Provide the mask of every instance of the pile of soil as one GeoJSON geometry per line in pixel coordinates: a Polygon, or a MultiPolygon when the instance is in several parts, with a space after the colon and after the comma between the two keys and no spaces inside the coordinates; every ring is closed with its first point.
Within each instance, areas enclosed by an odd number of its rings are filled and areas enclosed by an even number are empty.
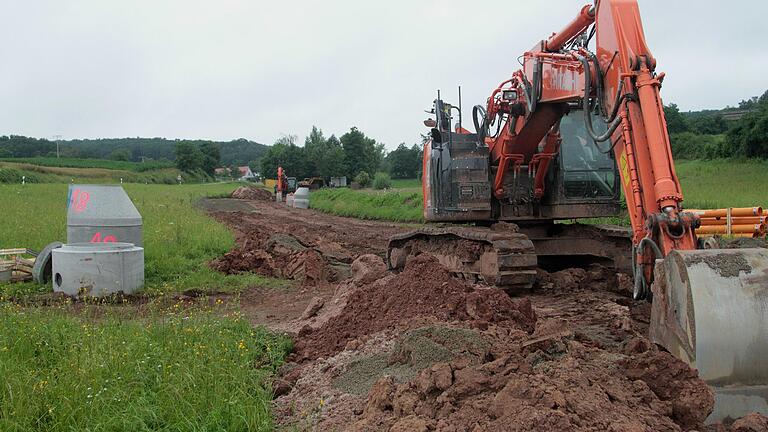
{"type": "Polygon", "coordinates": [[[270,201],[274,200],[274,195],[267,190],[262,188],[242,186],[232,192],[231,196],[232,198],[248,200],[253,200],[270,201]]]}
{"type": "Polygon", "coordinates": [[[402,273],[389,275],[362,286],[358,286],[346,295],[345,304],[335,317],[326,321],[324,325],[316,328],[306,326],[300,331],[292,360],[302,362],[334,354],[344,349],[348,342],[365,335],[402,325],[412,318],[421,317],[431,317],[443,322],[466,321],[476,328],[487,328],[490,323],[532,332],[537,320],[529,299],[512,300],[504,291],[494,288],[474,286],[455,278],[433,257],[425,254],[409,261],[402,273]]]}
{"type": "Polygon", "coordinates": [[[473,365],[461,360],[436,364],[420,372],[413,381],[397,385],[391,377],[381,378],[371,389],[363,412],[351,430],[427,431],[483,431],[488,430],[519,431],[540,430],[673,431],[688,430],[700,427],[714,405],[713,391],[688,368],[669,354],[657,351],[651,344],[642,344],[648,351],[631,354],[620,354],[589,347],[563,334],[546,340],[506,347],[507,352],[481,364],[473,365]]]}
{"type": "Polygon", "coordinates": [[[250,272],[272,277],[277,277],[302,281],[307,284],[334,282],[347,278],[350,274],[349,265],[336,259],[325,255],[288,234],[269,234],[264,231],[255,231],[247,234],[240,245],[210,263],[211,268],[227,274],[250,272]]]}

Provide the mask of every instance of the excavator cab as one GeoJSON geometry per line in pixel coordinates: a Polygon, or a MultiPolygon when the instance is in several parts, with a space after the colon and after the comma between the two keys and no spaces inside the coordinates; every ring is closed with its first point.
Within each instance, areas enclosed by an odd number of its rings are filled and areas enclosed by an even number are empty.
{"type": "Polygon", "coordinates": [[[588,136],[579,112],[562,118],[560,122],[560,133],[562,140],[559,155],[559,169],[560,173],[558,182],[561,186],[562,200],[618,200],[619,180],[616,164],[611,150],[606,153],[600,150],[588,136]]]}

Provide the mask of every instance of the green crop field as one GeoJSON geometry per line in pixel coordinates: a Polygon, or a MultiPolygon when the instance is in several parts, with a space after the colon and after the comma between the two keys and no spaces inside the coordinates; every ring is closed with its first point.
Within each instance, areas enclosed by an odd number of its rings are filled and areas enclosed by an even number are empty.
{"type": "Polygon", "coordinates": [[[180,174],[184,183],[197,183],[211,181],[210,177],[201,172],[185,173],[166,163],[152,162],[145,164],[92,159],[28,158],[30,159],[0,159],[0,184],[21,184],[23,178],[26,183],[68,183],[72,182],[87,183],[115,183],[178,184],[177,178],[180,174]]]}
{"type": "Polygon", "coordinates": [[[6,158],[0,159],[0,161],[19,163],[42,166],[57,167],[86,168],[98,168],[116,170],[121,170],[137,172],[141,172],[174,167],[173,162],[163,161],[132,162],[126,161],[117,161],[101,159],[56,158],[52,157],[37,157],[33,158],[6,158]]]}
{"type": "MultiPolygon", "coordinates": [[[[685,208],[712,208],[758,206],[768,207],[768,195],[764,185],[768,185],[768,161],[713,160],[709,161],[677,161],[676,168],[683,190],[685,208]]],[[[363,190],[325,190],[313,193],[310,198],[310,207],[338,215],[372,219],[389,220],[403,222],[422,222],[422,195],[419,180],[393,180],[392,189],[387,191],[363,190]]],[[[627,218],[609,218],[611,223],[628,223],[627,218]]]]}
{"type": "MultiPolygon", "coordinates": [[[[205,263],[231,249],[235,240],[229,230],[193,207],[194,202],[203,196],[218,196],[230,193],[237,185],[233,183],[225,184],[213,184],[179,185],[156,185],[124,184],[125,189],[143,217],[146,280],[147,292],[152,294],[193,288],[217,291],[233,291],[252,285],[281,286],[284,282],[255,275],[227,276],[210,269],[205,263]]],[[[38,250],[50,242],[66,240],[66,206],[67,184],[0,185],[0,198],[3,202],[3,210],[0,216],[0,248],[24,247],[38,250]]],[[[0,285],[0,294],[13,295],[43,291],[48,289],[31,283],[0,285]]]]}

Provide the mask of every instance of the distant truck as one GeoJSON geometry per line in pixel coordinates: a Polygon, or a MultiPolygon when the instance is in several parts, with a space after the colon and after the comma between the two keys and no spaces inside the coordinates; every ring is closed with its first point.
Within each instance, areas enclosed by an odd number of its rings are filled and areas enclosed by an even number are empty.
{"type": "Polygon", "coordinates": [[[325,182],[324,178],[315,176],[316,177],[306,178],[298,183],[298,187],[306,187],[312,190],[316,190],[321,188],[325,186],[325,182]]]}
{"type": "Polygon", "coordinates": [[[347,187],[347,178],[346,176],[342,176],[340,177],[331,177],[329,182],[329,186],[333,188],[338,187],[347,187]]]}

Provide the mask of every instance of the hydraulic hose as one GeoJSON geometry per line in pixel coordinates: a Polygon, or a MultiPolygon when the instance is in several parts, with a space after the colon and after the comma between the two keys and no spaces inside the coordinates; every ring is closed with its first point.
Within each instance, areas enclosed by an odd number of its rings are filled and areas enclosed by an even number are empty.
{"type": "Polygon", "coordinates": [[[633,250],[633,254],[634,286],[633,297],[635,300],[650,299],[652,295],[644,276],[643,271],[643,266],[636,262],[637,258],[637,251],[641,250],[646,244],[651,247],[655,255],[656,259],[662,259],[663,255],[657,244],[650,237],[644,237],[633,250]]]}
{"type": "MultiPolygon", "coordinates": [[[[606,132],[599,136],[594,130],[592,122],[590,105],[589,100],[589,96],[591,92],[591,76],[589,60],[582,56],[577,56],[577,57],[583,65],[585,77],[585,92],[583,100],[583,107],[586,130],[592,139],[596,142],[604,142],[610,138],[621,123],[621,118],[619,117],[614,118],[610,124],[606,132]]],[[[614,112],[618,112],[616,107],[618,104],[614,108],[614,112]]],[[[616,93],[620,97],[621,92],[620,91],[616,93]]],[[[622,88],[620,83],[619,91],[622,88]]],[[[601,101],[597,100],[599,104],[601,101]]]]}
{"type": "Polygon", "coordinates": [[[480,143],[484,143],[485,138],[487,134],[487,125],[486,112],[485,108],[480,105],[474,105],[472,113],[474,126],[480,143]],[[482,117],[482,123],[480,123],[478,117],[478,112],[482,117]]]}

